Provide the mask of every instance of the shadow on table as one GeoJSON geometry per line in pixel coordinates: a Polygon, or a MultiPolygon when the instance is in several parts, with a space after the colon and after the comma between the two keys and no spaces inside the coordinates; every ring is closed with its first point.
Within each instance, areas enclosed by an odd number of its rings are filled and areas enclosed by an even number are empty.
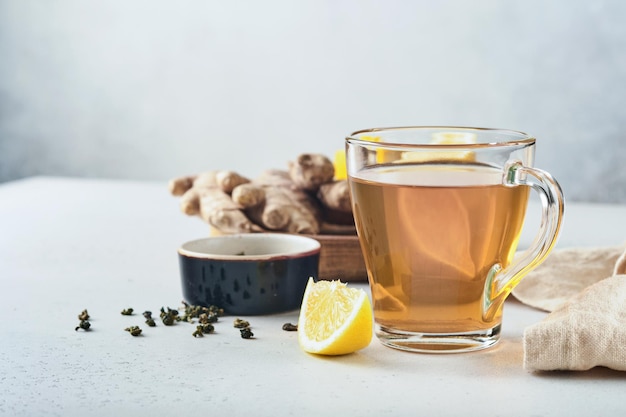
{"type": "Polygon", "coordinates": [[[585,371],[539,371],[530,373],[532,376],[545,379],[556,379],[579,380],[626,380],[626,372],[622,371],[619,371],[604,367],[598,367],[585,371]]]}
{"type": "Polygon", "coordinates": [[[523,354],[520,340],[511,340],[501,341],[498,345],[486,350],[463,353],[447,353],[443,354],[415,353],[398,350],[380,345],[377,340],[373,340],[371,345],[367,348],[351,354],[339,357],[320,357],[320,359],[340,363],[345,366],[364,367],[383,367],[388,369],[407,370],[419,370],[425,367],[438,366],[456,371],[465,368],[476,374],[480,374],[487,370],[491,373],[495,369],[498,374],[506,375],[515,369],[521,369],[523,361],[523,354]]]}

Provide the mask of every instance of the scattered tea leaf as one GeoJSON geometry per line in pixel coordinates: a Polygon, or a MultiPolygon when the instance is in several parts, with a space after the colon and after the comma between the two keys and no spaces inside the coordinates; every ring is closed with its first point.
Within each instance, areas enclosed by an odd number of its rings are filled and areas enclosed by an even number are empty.
{"type": "Polygon", "coordinates": [[[288,323],[284,323],[282,327],[282,330],[287,331],[297,331],[298,329],[298,328],[297,324],[288,323]]]}
{"type": "Polygon", "coordinates": [[[121,312],[122,315],[128,315],[128,316],[133,314],[133,308],[125,308],[127,309],[123,309],[121,312]]]}

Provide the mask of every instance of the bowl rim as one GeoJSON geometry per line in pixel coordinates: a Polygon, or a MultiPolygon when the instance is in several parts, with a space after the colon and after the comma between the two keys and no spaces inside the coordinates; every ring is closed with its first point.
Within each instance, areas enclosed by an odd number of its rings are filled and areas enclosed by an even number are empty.
{"type": "Polygon", "coordinates": [[[232,234],[206,237],[184,242],[178,249],[178,254],[190,258],[210,260],[236,261],[240,262],[253,261],[288,259],[307,257],[312,255],[319,254],[321,250],[321,243],[314,238],[301,235],[281,233],[242,233],[238,234],[232,234]],[[266,241],[269,239],[275,241],[291,241],[295,244],[300,244],[304,249],[298,248],[291,251],[270,252],[262,254],[249,255],[243,254],[225,254],[205,252],[194,250],[188,247],[210,241],[217,242],[238,240],[242,242],[257,242],[266,241]]]}

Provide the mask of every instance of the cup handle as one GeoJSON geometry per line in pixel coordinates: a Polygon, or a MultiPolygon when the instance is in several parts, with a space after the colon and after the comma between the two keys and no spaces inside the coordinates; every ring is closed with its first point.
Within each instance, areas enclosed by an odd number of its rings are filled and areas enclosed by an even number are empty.
{"type": "Polygon", "coordinates": [[[508,295],[526,274],[543,262],[556,243],[562,222],[564,210],[564,200],[561,188],[557,181],[548,173],[542,170],[525,166],[520,162],[515,161],[507,165],[503,182],[505,186],[530,186],[534,190],[538,192],[541,199],[542,209],[542,215],[539,231],[530,247],[505,268],[498,264],[494,265],[489,271],[483,294],[483,314],[486,319],[493,318],[508,295]]]}

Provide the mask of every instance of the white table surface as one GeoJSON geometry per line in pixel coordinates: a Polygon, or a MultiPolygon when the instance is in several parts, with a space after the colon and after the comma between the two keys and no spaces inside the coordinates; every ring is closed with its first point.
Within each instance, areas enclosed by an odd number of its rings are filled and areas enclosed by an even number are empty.
{"type": "MultiPolygon", "coordinates": [[[[216,333],[196,339],[191,334],[195,327],[184,322],[167,328],[157,320],[157,328],[146,327],[141,312],[151,309],[157,316],[161,306],[179,307],[182,299],[176,250],[182,242],[207,235],[207,226],[197,218],[184,216],[178,209],[178,199],[169,195],[166,184],[158,183],[38,177],[0,185],[0,311],[5,315],[0,322],[0,416],[136,416],[140,415],[309,416],[329,415],[346,416],[555,416],[626,415],[626,374],[601,368],[585,372],[530,373],[522,368],[522,330],[546,315],[509,298],[505,305],[502,341],[494,348],[481,352],[446,355],[411,354],[383,347],[375,338],[368,348],[347,356],[327,358],[305,354],[298,346],[296,333],[281,330],[282,323],[297,321],[298,311],[269,316],[249,317],[256,338],[244,341],[227,316],[216,324],[216,333]],[[78,312],[89,309],[92,331],[75,331],[78,312]],[[133,337],[122,329],[135,324],[144,328],[142,337],[133,337]],[[138,313],[129,317],[119,314],[123,308],[132,307],[138,313]]],[[[622,244],[626,238],[626,206],[568,204],[559,247],[622,244]]]]}

